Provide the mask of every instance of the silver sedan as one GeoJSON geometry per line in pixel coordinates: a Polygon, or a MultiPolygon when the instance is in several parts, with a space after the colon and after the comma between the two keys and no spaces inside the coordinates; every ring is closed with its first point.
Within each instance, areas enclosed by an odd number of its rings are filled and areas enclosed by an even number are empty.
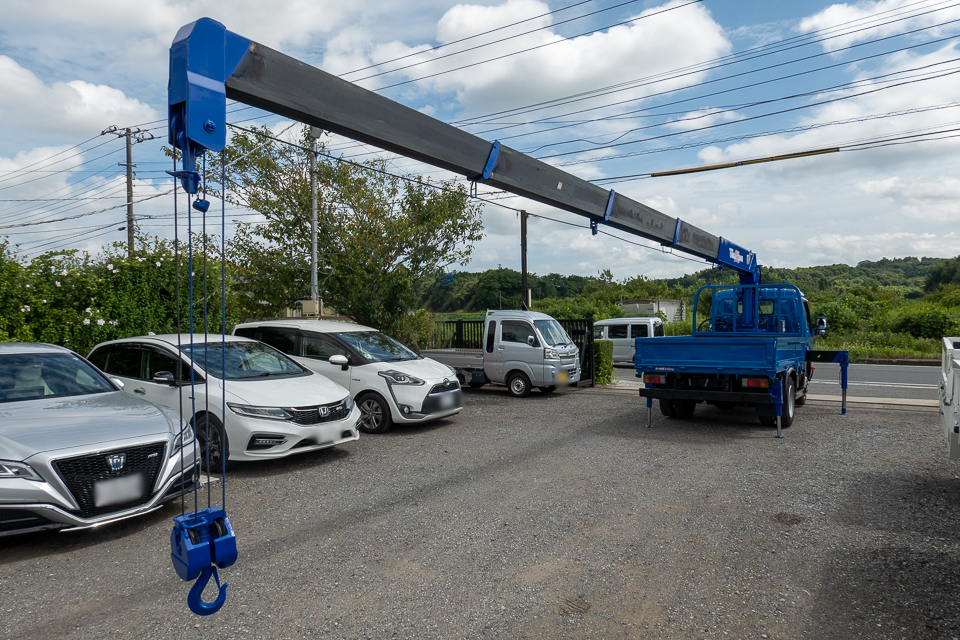
{"type": "Polygon", "coordinates": [[[117,381],[111,380],[79,355],[67,349],[46,344],[0,343],[0,536],[50,529],[87,528],[147,513],[196,486],[199,477],[193,430],[173,411],[123,393],[117,381]]]}

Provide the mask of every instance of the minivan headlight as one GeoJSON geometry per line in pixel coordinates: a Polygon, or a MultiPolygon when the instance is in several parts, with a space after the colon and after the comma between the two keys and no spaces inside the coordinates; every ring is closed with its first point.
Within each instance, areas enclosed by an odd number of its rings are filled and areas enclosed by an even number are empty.
{"type": "Polygon", "coordinates": [[[227,406],[235,413],[239,415],[264,419],[284,420],[288,420],[292,419],[292,415],[283,409],[278,407],[265,407],[245,405],[233,403],[227,403],[227,406]]]}
{"type": "Polygon", "coordinates": [[[354,405],[354,401],[352,397],[348,394],[343,400],[344,407],[346,411],[351,412],[354,405]]]}
{"type": "Polygon", "coordinates": [[[385,378],[389,384],[406,385],[411,385],[416,386],[425,384],[423,380],[396,370],[380,371],[378,373],[381,377],[385,378]]]}
{"type": "Polygon", "coordinates": [[[23,479],[43,482],[43,478],[33,470],[31,466],[25,463],[19,462],[0,460],[0,479],[23,479]]]}

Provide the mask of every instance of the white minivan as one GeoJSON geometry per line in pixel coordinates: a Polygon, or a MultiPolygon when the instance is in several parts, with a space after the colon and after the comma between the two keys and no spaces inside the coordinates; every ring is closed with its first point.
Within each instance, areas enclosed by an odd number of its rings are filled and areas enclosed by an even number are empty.
{"type": "Polygon", "coordinates": [[[288,355],[301,364],[348,389],[361,412],[359,428],[367,433],[384,433],[395,423],[418,423],[459,414],[462,409],[462,392],[454,369],[429,358],[422,357],[395,339],[373,328],[348,322],[303,318],[290,318],[239,324],[234,330],[234,335],[260,340],[288,355]]]}
{"type": "Polygon", "coordinates": [[[601,320],[594,323],[594,340],[610,340],[613,344],[613,363],[618,364],[633,364],[635,353],[635,339],[639,337],[659,337],[664,335],[663,321],[658,317],[636,317],[634,318],[617,318],[601,320]]]}

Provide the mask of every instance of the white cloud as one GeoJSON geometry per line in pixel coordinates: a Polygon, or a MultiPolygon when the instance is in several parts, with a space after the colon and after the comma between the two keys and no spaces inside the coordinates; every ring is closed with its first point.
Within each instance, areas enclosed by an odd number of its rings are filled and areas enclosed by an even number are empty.
{"type": "Polygon", "coordinates": [[[960,180],[949,177],[942,177],[928,181],[916,178],[905,180],[899,177],[892,177],[883,180],[859,182],[856,186],[863,194],[883,198],[900,206],[900,213],[917,220],[930,221],[945,224],[960,224],[960,180]]]}
{"type": "MultiPolygon", "coordinates": [[[[797,31],[804,33],[824,30],[820,37],[824,50],[833,51],[866,40],[873,40],[894,34],[939,24],[960,18],[960,7],[948,6],[936,11],[930,11],[931,6],[917,7],[916,0],[881,0],[858,2],[854,4],[835,4],[801,21],[797,31]],[[846,25],[842,30],[836,25],[846,25]]],[[[936,38],[944,35],[946,29],[956,29],[952,24],[928,30],[918,37],[936,38]]]]}
{"type": "Polygon", "coordinates": [[[111,124],[131,124],[159,120],[158,112],[138,100],[129,98],[120,90],[104,85],[95,85],[79,80],[68,82],[56,82],[51,85],[45,84],[35,75],[7,56],[0,56],[0,118],[6,126],[35,129],[46,133],[55,132],[73,136],[89,136],[91,131],[99,131],[111,124]]]}

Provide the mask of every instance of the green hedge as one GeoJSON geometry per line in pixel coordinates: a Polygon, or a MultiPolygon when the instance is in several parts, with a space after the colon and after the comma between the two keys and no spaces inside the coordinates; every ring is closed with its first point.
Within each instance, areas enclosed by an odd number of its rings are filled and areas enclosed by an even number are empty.
{"type": "Polygon", "coordinates": [[[610,384],[613,380],[613,343],[609,340],[596,340],[594,343],[594,358],[595,384],[610,384]]]}

